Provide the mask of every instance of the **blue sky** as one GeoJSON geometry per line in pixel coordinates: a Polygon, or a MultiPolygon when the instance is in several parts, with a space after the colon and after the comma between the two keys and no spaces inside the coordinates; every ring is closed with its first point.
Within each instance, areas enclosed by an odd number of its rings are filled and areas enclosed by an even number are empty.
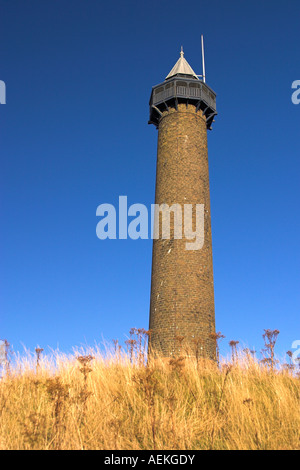
{"type": "Polygon", "coordinates": [[[190,65],[201,74],[200,34],[205,36],[207,84],[217,93],[218,115],[212,131],[208,134],[215,290],[216,326],[226,336],[221,351],[226,354],[228,340],[238,340],[259,351],[263,345],[261,336],[264,328],[279,328],[278,352],[283,354],[300,335],[299,305],[299,139],[300,107],[291,103],[292,82],[300,78],[300,4],[298,0],[276,1],[161,1],[141,2],[136,0],[104,2],[93,0],[0,1],[0,79],[6,82],[8,104],[0,106],[1,282],[0,338],[7,338],[16,351],[38,345],[71,352],[72,347],[117,338],[123,342],[131,327],[148,327],[152,240],[99,240],[96,236],[96,207],[103,203],[117,204],[119,195],[128,195],[128,204],[143,203],[149,207],[154,200],[157,130],[148,124],[148,104],[152,86],[162,81],[178,59],[181,44],[190,65]]]}

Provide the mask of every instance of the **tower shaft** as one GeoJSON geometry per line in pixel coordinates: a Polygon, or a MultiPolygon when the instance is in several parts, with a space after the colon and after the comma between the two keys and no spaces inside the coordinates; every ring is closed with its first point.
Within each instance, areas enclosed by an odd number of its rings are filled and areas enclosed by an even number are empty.
{"type": "MultiPolygon", "coordinates": [[[[207,117],[199,106],[184,101],[173,106],[166,106],[157,119],[158,133],[157,165],[155,203],[159,205],[164,204],[180,204],[183,210],[185,204],[192,204],[195,211],[196,204],[204,204],[204,243],[201,249],[185,249],[191,241],[186,239],[184,233],[182,239],[176,239],[172,226],[170,239],[164,239],[160,236],[153,241],[150,317],[150,326],[151,333],[150,346],[152,351],[159,356],[170,357],[185,353],[215,359],[215,342],[210,336],[215,329],[213,271],[208,160],[207,145],[207,117]]],[[[195,216],[193,212],[193,226],[195,229],[195,216]]]]}

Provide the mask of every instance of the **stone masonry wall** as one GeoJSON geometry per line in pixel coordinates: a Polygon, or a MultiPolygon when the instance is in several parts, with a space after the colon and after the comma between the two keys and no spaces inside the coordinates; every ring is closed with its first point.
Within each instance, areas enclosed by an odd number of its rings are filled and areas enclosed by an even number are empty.
{"type": "MultiPolygon", "coordinates": [[[[204,204],[204,244],[201,250],[186,250],[186,239],[174,239],[174,230],[171,230],[171,239],[161,239],[153,240],[153,249],[150,318],[151,341],[149,346],[158,356],[169,357],[185,354],[198,355],[215,359],[215,341],[208,336],[215,331],[214,297],[212,251],[208,160],[207,147],[207,134],[205,118],[193,105],[179,104],[177,110],[171,108],[163,113],[159,124],[158,135],[156,186],[155,204],[177,204],[204,204]]],[[[195,229],[195,217],[193,217],[193,226],[195,229]]]]}

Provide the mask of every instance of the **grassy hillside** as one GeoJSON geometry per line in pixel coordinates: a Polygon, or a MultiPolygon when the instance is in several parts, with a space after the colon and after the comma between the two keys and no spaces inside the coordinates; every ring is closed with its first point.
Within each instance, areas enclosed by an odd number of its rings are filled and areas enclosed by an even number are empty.
{"type": "Polygon", "coordinates": [[[15,365],[8,369],[0,381],[0,449],[179,449],[300,449],[300,381],[294,372],[280,367],[272,371],[269,365],[260,364],[247,354],[239,357],[232,363],[217,366],[209,362],[178,358],[171,361],[150,363],[146,367],[141,360],[135,360],[131,354],[122,356],[117,350],[115,354],[104,358],[98,351],[94,350],[78,356],[68,357],[58,354],[55,358],[39,357],[38,361],[28,358],[19,359],[15,365]]]}

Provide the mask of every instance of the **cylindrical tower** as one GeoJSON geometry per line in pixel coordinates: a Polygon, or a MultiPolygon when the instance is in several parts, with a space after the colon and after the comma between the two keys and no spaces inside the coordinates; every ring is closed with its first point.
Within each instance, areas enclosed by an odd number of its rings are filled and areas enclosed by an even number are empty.
{"type": "Polygon", "coordinates": [[[150,343],[151,351],[158,356],[171,357],[178,355],[192,355],[215,359],[215,342],[211,335],[215,330],[214,297],[212,251],[208,162],[207,145],[207,128],[210,128],[216,112],[215,101],[216,95],[206,84],[197,77],[185,59],[182,50],[180,58],[162,84],[153,87],[150,102],[150,122],[158,127],[157,169],[155,202],[156,207],[170,207],[170,236],[163,238],[163,217],[158,218],[159,236],[153,242],[152,278],[151,284],[150,323],[151,336],[150,343]],[[197,225],[200,221],[196,216],[198,206],[202,223],[202,242],[198,243],[192,240],[186,229],[189,224],[195,234],[200,233],[197,225]],[[177,233],[181,223],[182,239],[177,233]],[[188,212],[188,204],[193,212],[188,212]]]}

